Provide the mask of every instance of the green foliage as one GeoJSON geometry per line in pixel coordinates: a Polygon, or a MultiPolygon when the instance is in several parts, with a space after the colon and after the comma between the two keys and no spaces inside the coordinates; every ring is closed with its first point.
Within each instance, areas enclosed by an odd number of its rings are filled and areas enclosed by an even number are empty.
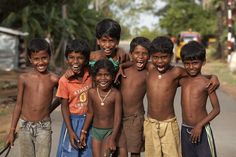
{"type": "Polygon", "coordinates": [[[192,30],[200,32],[203,36],[205,35],[214,34],[216,30],[216,18],[215,14],[211,11],[203,10],[202,7],[193,0],[168,0],[167,2],[167,6],[162,10],[158,13],[161,15],[160,22],[160,26],[164,29],[166,29],[168,33],[175,35],[182,31],[187,30],[192,27],[192,30]]]}
{"type": "MultiPolygon", "coordinates": [[[[81,38],[86,39],[90,42],[93,43],[95,39],[95,27],[97,23],[101,18],[102,14],[89,7],[92,5],[92,0],[68,0],[66,1],[62,0],[58,1],[54,0],[50,1],[43,0],[43,1],[36,0],[28,1],[27,5],[16,10],[11,10],[7,17],[1,22],[1,26],[18,29],[24,32],[29,32],[27,39],[31,39],[35,37],[44,37],[42,38],[50,37],[52,42],[52,47],[56,52],[55,58],[51,61],[57,60],[58,57],[63,56],[64,47],[64,43],[68,40],[77,38],[81,38]],[[62,7],[66,8],[64,13],[62,7]]],[[[1,4],[0,6],[0,12],[1,10],[1,4]]]]}
{"type": "Polygon", "coordinates": [[[155,28],[151,30],[150,29],[146,27],[142,27],[138,32],[139,32],[138,35],[141,36],[145,37],[151,40],[152,40],[156,37],[162,34],[161,33],[158,29],[159,28],[155,28]]]}

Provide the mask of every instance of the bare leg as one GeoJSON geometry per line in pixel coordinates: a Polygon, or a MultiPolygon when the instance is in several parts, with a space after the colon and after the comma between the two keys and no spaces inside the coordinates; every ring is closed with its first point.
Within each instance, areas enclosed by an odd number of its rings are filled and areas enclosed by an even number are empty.
{"type": "Polygon", "coordinates": [[[102,141],[97,140],[93,138],[92,139],[92,149],[93,157],[100,157],[102,147],[101,144],[102,146],[102,141]]]}
{"type": "Polygon", "coordinates": [[[122,157],[128,157],[128,155],[127,148],[118,148],[119,150],[119,155],[117,156],[122,157]]]}

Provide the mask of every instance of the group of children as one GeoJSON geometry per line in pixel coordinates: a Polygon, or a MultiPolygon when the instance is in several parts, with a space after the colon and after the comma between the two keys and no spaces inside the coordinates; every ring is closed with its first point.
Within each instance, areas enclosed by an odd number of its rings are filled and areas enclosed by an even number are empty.
{"type": "Polygon", "coordinates": [[[65,52],[68,69],[60,79],[54,74],[48,71],[48,67],[51,53],[49,44],[43,39],[34,39],[30,42],[28,50],[28,57],[33,66],[32,71],[21,75],[18,82],[17,102],[14,109],[11,127],[6,142],[13,145],[16,127],[19,120],[19,139],[22,157],[49,157],[51,146],[51,127],[50,112],[61,103],[61,111],[64,119],[57,152],[57,157],[94,157],[117,156],[126,157],[130,151],[132,157],[139,157],[141,152],[145,152],[146,157],[216,157],[216,152],[209,122],[219,114],[220,109],[215,90],[219,84],[217,77],[209,75],[201,75],[201,68],[205,63],[205,50],[202,45],[194,41],[187,44],[182,48],[181,57],[185,68],[170,65],[173,55],[173,43],[168,37],[162,36],[156,38],[152,41],[144,37],[135,37],[130,44],[130,54],[125,53],[123,49],[118,47],[121,30],[120,25],[112,19],[104,19],[96,25],[96,37],[99,50],[90,53],[89,45],[83,40],[73,40],[67,44],[65,52]],[[176,91],[180,85],[182,90],[181,99],[182,114],[183,120],[181,132],[181,144],[179,128],[174,111],[174,99],[176,91]],[[143,99],[147,94],[148,105],[147,116],[144,117],[144,108],[143,99]],[[213,109],[209,114],[206,109],[206,102],[209,95],[213,109]],[[117,72],[123,75],[118,86],[114,82],[117,72]],[[52,104],[53,90],[58,86],[56,94],[57,98],[52,104]]]}

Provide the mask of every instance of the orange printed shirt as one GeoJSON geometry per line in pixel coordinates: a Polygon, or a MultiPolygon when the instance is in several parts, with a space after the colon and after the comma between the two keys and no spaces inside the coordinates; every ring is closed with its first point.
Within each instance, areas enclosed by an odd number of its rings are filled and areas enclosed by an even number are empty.
{"type": "Polygon", "coordinates": [[[92,78],[89,73],[87,68],[86,70],[85,68],[85,72],[83,77],[82,80],[72,79],[74,80],[68,80],[64,75],[60,78],[59,83],[58,89],[56,95],[56,96],[64,99],[68,99],[69,110],[71,112],[69,113],[81,115],[86,114],[87,110],[88,110],[87,106],[88,100],[88,91],[92,86],[92,78]]]}

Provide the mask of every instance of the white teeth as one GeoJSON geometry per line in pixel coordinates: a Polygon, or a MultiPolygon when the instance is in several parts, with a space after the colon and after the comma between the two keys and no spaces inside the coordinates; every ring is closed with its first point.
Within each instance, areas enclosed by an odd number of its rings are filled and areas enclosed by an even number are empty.
{"type": "Polygon", "coordinates": [[[99,83],[101,87],[105,87],[107,84],[107,82],[101,82],[99,83]]]}
{"type": "Polygon", "coordinates": [[[141,66],[142,68],[144,64],[142,63],[137,63],[137,65],[136,63],[137,67],[141,68],[141,66]]]}
{"type": "Polygon", "coordinates": [[[43,70],[45,67],[46,66],[38,66],[38,69],[43,70]]]}
{"type": "Polygon", "coordinates": [[[163,71],[164,69],[164,67],[157,67],[158,71],[163,71]]]}

